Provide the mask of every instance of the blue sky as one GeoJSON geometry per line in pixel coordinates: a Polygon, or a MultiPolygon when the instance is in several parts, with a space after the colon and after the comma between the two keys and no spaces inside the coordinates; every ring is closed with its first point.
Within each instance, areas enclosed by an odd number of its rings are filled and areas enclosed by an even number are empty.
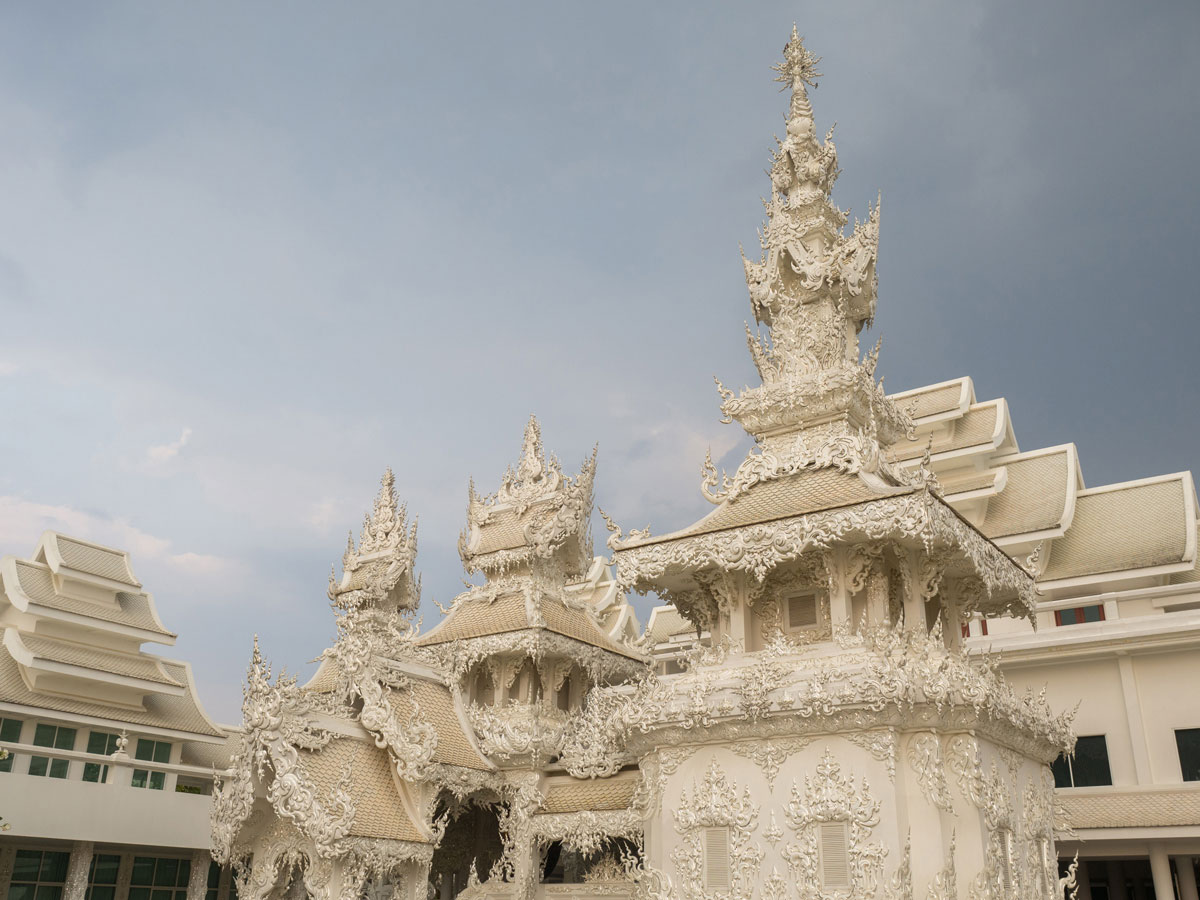
{"type": "Polygon", "coordinates": [[[205,704],[221,720],[235,720],[252,633],[272,659],[302,672],[333,635],[324,583],[389,463],[419,525],[425,596],[447,602],[462,588],[455,543],[464,519],[468,475],[489,491],[518,451],[525,418],[536,411],[548,446],[573,467],[599,442],[598,502],[625,525],[671,529],[705,512],[698,471],[707,446],[734,466],[746,443],[720,423],[712,375],[737,386],[752,379],[741,327],[749,313],[737,244],[754,247],[769,151],[787,105],[769,72],[795,20],[824,63],[814,101],[819,129],[835,122],[842,173],[834,198],[860,215],[882,191],[880,369],[890,391],[972,374],[981,398],[1007,396],[1023,449],[1075,440],[1089,485],[1195,467],[1200,426],[1194,414],[1200,130],[1200,8],[1193,2],[876,2],[853,3],[201,4],[7,5],[0,9],[0,411],[0,552],[28,554],[46,526],[124,547],[179,642],[171,654],[193,661],[205,704]]]}

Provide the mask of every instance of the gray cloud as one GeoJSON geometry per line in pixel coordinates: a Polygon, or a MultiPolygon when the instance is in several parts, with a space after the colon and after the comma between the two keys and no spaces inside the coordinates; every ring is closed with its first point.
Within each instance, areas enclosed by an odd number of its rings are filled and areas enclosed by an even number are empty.
{"type": "MultiPolygon", "coordinates": [[[[272,658],[301,669],[332,635],[324,579],[390,463],[420,525],[426,592],[445,601],[460,588],[454,542],[462,523],[468,473],[487,489],[517,452],[525,416],[538,412],[550,447],[574,465],[600,440],[599,502],[624,523],[670,529],[705,511],[696,476],[705,447],[734,464],[745,439],[719,423],[711,375],[736,385],[752,378],[740,331],[748,312],[736,244],[754,245],[768,150],[785,108],[768,71],[795,20],[825,63],[814,102],[820,127],[834,122],[843,172],[834,197],[860,213],[882,191],[881,368],[892,390],[971,373],[982,396],[1007,395],[1024,447],[1076,440],[1090,484],[1191,467],[1200,428],[1190,414],[1197,291],[1194,273],[1200,14],[1194,3],[982,3],[730,4],[411,4],[205,6],[0,9],[0,115],[8,126],[0,160],[0,307],[6,319],[0,397],[14,429],[0,433],[0,491],[12,509],[105,510],[87,521],[121,523],[170,547],[139,566],[217,716],[236,717],[237,687],[254,630],[272,658]],[[149,472],[146,448],[167,445],[191,428],[184,450],[149,472]]],[[[3,552],[28,552],[38,534],[17,538],[10,521],[3,552]]]]}

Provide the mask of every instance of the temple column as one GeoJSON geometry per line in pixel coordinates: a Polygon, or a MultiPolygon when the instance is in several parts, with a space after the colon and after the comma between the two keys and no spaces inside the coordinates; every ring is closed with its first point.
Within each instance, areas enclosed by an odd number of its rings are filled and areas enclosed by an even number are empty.
{"type": "Polygon", "coordinates": [[[1200,895],[1198,895],[1197,884],[1193,858],[1189,856],[1178,856],[1174,858],[1179,891],[1179,900],[1200,900],[1200,895]]]}
{"type": "Polygon", "coordinates": [[[86,894],[90,867],[93,855],[94,845],[92,841],[75,842],[71,850],[62,894],[63,900],[84,900],[86,894]]]}
{"type": "Polygon", "coordinates": [[[195,850],[192,855],[190,865],[190,872],[187,890],[186,900],[204,900],[208,889],[208,872],[211,859],[208,850],[195,850]]]}
{"type": "Polygon", "coordinates": [[[845,548],[838,547],[828,550],[825,560],[829,577],[830,591],[830,623],[834,634],[841,632],[848,633],[852,631],[852,601],[848,587],[848,567],[847,552],[845,548]]]}
{"type": "Polygon", "coordinates": [[[1175,894],[1169,856],[1164,848],[1159,845],[1151,847],[1149,856],[1156,900],[1175,900],[1175,894]]]}
{"type": "Polygon", "coordinates": [[[903,626],[906,631],[916,631],[923,634],[926,630],[925,611],[925,600],[922,593],[923,583],[921,576],[923,560],[920,551],[908,550],[901,562],[903,569],[903,626]]]}

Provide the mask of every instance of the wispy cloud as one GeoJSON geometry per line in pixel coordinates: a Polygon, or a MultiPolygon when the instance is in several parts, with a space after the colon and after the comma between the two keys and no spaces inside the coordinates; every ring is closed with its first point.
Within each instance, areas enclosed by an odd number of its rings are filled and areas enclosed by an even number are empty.
{"type": "Polygon", "coordinates": [[[240,564],[235,560],[220,556],[193,552],[173,552],[173,542],[169,539],[148,533],[119,518],[114,518],[61,505],[44,504],[13,496],[0,495],[0,552],[25,554],[31,551],[35,542],[44,531],[51,530],[127,551],[131,554],[136,572],[141,562],[162,563],[191,576],[214,576],[225,575],[237,569],[240,564]]]}
{"type": "Polygon", "coordinates": [[[152,466],[161,466],[178,456],[180,452],[188,443],[192,434],[192,428],[184,427],[178,438],[170,443],[150,446],[147,450],[146,461],[152,466]]]}

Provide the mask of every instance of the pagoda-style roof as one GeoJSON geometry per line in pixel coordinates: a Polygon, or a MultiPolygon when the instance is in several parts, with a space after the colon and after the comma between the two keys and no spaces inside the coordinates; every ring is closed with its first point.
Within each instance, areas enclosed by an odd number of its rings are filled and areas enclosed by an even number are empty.
{"type": "Polygon", "coordinates": [[[417,646],[430,646],[517,632],[548,632],[632,659],[642,659],[635,651],[611,639],[585,606],[577,601],[569,604],[563,597],[527,585],[515,584],[508,591],[484,593],[480,596],[463,595],[450,612],[433,630],[416,640],[417,646]]]}
{"type": "Polygon", "coordinates": [[[531,416],[525,431],[521,458],[516,467],[508,469],[497,492],[486,496],[477,495],[472,481],[469,491],[468,528],[460,535],[459,552],[468,573],[483,572],[491,576],[498,576],[515,569],[549,563],[569,575],[583,576],[592,560],[589,527],[596,460],[595,451],[574,478],[565,475],[556,458],[544,454],[539,423],[531,416]]]}
{"type": "Polygon", "coordinates": [[[128,633],[132,631],[141,639],[167,644],[174,644],[176,635],[164,627],[149,595],[138,590],[120,590],[111,592],[111,598],[89,599],[63,593],[56,582],[54,570],[46,563],[9,556],[0,560],[0,582],[5,596],[12,605],[23,612],[30,610],[49,619],[75,621],[82,617],[90,628],[128,633]]]}

